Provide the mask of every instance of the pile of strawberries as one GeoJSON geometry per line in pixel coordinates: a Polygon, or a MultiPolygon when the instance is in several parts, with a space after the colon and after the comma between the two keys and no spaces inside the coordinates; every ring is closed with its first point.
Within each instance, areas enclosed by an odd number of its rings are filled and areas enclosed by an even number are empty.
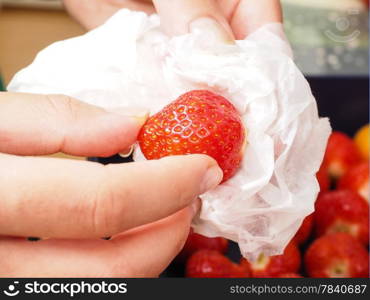
{"type": "Polygon", "coordinates": [[[243,258],[238,263],[231,260],[225,255],[228,249],[229,242],[223,238],[210,238],[191,232],[183,249],[176,260],[185,262],[185,276],[190,277],[279,277],[283,278],[306,277],[369,277],[369,255],[368,251],[369,235],[369,126],[367,125],[358,131],[354,139],[340,132],[333,132],[329,140],[323,163],[317,175],[321,190],[315,205],[315,212],[306,218],[295,236],[286,248],[282,255],[268,257],[261,253],[256,261],[250,262],[243,258]]]}

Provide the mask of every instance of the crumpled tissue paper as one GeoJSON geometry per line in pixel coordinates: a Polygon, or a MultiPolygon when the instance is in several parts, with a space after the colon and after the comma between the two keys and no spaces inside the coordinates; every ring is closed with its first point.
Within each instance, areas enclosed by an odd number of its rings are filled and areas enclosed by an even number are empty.
{"type": "MultiPolygon", "coordinates": [[[[215,43],[200,31],[171,38],[162,33],[159,26],[160,22],[158,15],[148,15],[123,9],[110,18],[105,24],[82,36],[55,43],[40,52],[32,64],[18,73],[7,88],[11,91],[37,93],[62,93],[92,104],[108,108],[123,106],[147,107],[153,114],[183,93],[195,89],[209,89],[224,96],[236,106],[247,129],[248,142],[241,167],[235,176],[213,190],[202,195],[202,210],[193,223],[195,231],[210,237],[223,236],[238,243],[243,256],[253,260],[262,252],[268,255],[281,254],[284,248],[297,231],[304,217],[312,212],[319,187],[315,175],[320,166],[331,129],[328,120],[319,118],[316,103],[307,82],[292,60],[289,44],[283,37],[281,24],[265,25],[244,40],[237,41],[235,45],[215,43]]],[[[134,159],[143,159],[138,146],[134,159]]]]}

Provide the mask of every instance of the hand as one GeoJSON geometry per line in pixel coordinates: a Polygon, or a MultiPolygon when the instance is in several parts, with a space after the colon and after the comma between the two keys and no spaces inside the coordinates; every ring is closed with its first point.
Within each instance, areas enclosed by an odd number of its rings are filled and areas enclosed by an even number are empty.
{"type": "Polygon", "coordinates": [[[218,33],[221,38],[226,40],[239,39],[243,39],[258,28],[267,23],[282,22],[282,14],[279,0],[153,0],[154,8],[150,0],[64,0],[65,5],[71,14],[88,30],[92,29],[100,25],[121,8],[143,11],[150,14],[156,11],[159,13],[163,30],[170,35],[175,35],[184,34],[190,31],[195,26],[206,27],[218,33]],[[217,22],[209,21],[209,18],[217,22]],[[208,17],[208,21],[203,19],[208,17]]]}
{"type": "Polygon", "coordinates": [[[146,112],[118,110],[112,113],[97,107],[82,103],[65,96],[6,93],[0,95],[0,252],[1,276],[8,277],[143,277],[158,276],[180,250],[186,240],[191,220],[199,207],[198,196],[217,185],[222,180],[222,172],[213,159],[204,155],[173,156],[159,160],[105,166],[91,162],[34,156],[62,152],[73,155],[88,156],[109,156],[127,149],[135,142],[137,134],[146,118],[146,112]],[[36,242],[26,241],[26,236],[49,237],[36,242]],[[109,241],[100,238],[106,236],[113,236],[109,241]]]}
{"type": "Polygon", "coordinates": [[[88,30],[90,30],[102,24],[117,11],[122,8],[127,8],[132,10],[143,11],[147,13],[147,14],[151,14],[155,12],[153,5],[151,0],[63,0],[64,5],[71,15],[73,17],[85,28],[88,30]]]}

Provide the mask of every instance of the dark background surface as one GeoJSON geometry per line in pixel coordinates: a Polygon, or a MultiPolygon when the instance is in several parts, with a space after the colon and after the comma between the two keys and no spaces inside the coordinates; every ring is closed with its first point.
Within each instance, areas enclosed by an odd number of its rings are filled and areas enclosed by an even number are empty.
{"type": "Polygon", "coordinates": [[[369,122],[369,77],[313,77],[308,79],[312,89],[312,91],[317,100],[320,116],[325,117],[329,117],[333,129],[341,131],[353,136],[358,129],[369,122]]]}

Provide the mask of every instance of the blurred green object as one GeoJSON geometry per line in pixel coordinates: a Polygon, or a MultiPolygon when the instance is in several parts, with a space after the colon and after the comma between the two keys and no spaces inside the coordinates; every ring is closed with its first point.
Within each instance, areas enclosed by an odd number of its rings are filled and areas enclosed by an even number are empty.
{"type": "Polygon", "coordinates": [[[5,85],[4,85],[0,74],[0,91],[5,91],[5,85]]]}

